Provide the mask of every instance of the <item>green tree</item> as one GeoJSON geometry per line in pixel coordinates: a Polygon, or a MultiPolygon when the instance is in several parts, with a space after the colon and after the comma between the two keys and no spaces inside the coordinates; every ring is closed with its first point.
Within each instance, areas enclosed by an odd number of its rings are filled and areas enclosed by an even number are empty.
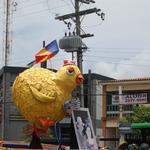
{"type": "Polygon", "coordinates": [[[150,122],[150,107],[146,107],[142,105],[138,106],[133,106],[133,113],[126,117],[127,120],[132,123],[139,123],[150,122]]]}

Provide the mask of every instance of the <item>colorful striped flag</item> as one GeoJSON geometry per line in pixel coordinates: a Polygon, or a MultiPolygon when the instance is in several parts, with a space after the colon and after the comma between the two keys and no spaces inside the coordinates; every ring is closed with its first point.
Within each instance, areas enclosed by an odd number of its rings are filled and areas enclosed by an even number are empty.
{"type": "Polygon", "coordinates": [[[34,60],[26,65],[28,66],[26,67],[30,67],[29,68],[33,66],[35,63],[36,65],[36,61],[34,60]]]}
{"type": "Polygon", "coordinates": [[[58,44],[57,46],[57,41],[55,40],[53,41],[45,47],[40,50],[35,56],[35,64],[41,62],[43,62],[51,58],[56,55],[59,51],[58,44]]]}
{"type": "Polygon", "coordinates": [[[43,62],[53,57],[59,52],[59,48],[56,40],[53,41],[40,50],[35,56],[35,60],[27,64],[28,67],[32,67],[35,63],[36,64],[40,62],[43,62]]]}

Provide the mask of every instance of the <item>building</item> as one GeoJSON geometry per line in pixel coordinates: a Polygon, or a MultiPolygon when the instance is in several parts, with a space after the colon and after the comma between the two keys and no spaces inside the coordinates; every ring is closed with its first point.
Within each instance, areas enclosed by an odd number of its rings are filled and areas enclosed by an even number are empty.
{"type": "Polygon", "coordinates": [[[100,83],[102,86],[102,94],[103,92],[102,99],[103,100],[102,107],[102,137],[104,137],[104,144],[108,145],[112,145],[116,146],[119,142],[116,140],[112,140],[119,138],[119,131],[118,127],[120,119],[124,116],[132,113],[133,104],[134,105],[140,105],[142,104],[148,106],[150,105],[150,78],[134,78],[136,79],[119,80],[115,80],[103,81],[100,83]]]}
{"type": "MultiPolygon", "coordinates": [[[[23,67],[12,67],[6,66],[8,67],[3,67],[0,71],[0,92],[1,106],[2,110],[0,124],[0,133],[2,137],[6,140],[20,140],[22,137],[22,129],[28,122],[28,121],[24,119],[16,109],[16,108],[12,100],[11,93],[11,87],[17,75],[26,69],[28,68],[23,67]]],[[[83,87],[84,87],[84,106],[88,108],[90,112],[94,130],[95,130],[96,135],[98,142],[101,135],[101,129],[102,101],[101,97],[102,98],[101,94],[102,92],[102,88],[100,84],[101,81],[108,80],[112,80],[112,78],[93,73],[89,72],[88,74],[84,74],[85,79],[83,87]]],[[[63,132],[64,130],[66,135],[67,133],[67,129],[70,125],[67,126],[64,122],[68,123],[69,124],[68,120],[63,122],[64,127],[63,132]]]]}
{"type": "Polygon", "coordinates": [[[108,77],[93,73],[89,70],[88,74],[84,74],[85,81],[84,82],[84,107],[89,108],[90,116],[91,114],[91,119],[93,124],[93,128],[97,139],[98,144],[100,139],[101,138],[102,130],[102,91],[102,87],[100,83],[106,80],[113,80],[113,78],[108,77]]]}
{"type": "Polygon", "coordinates": [[[16,109],[16,108],[13,102],[12,103],[11,91],[11,87],[14,80],[18,74],[26,69],[27,68],[21,67],[3,67],[0,71],[0,86],[1,108],[1,112],[0,129],[0,136],[4,138],[2,139],[9,140],[13,140],[15,136],[16,141],[17,140],[23,136],[21,134],[23,126],[28,122],[19,114],[19,113],[16,109]]]}

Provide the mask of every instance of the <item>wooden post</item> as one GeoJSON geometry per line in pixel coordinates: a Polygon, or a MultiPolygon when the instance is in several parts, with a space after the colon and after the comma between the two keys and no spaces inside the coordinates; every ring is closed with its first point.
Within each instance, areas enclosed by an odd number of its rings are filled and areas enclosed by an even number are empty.
{"type": "MultiPolygon", "coordinates": [[[[106,96],[107,86],[105,85],[103,85],[102,94],[103,92],[102,101],[102,134],[103,138],[106,138],[106,122],[107,108],[106,96]]],[[[105,146],[105,142],[104,140],[104,144],[105,146]]]]}
{"type": "MultiPolygon", "coordinates": [[[[45,61],[41,63],[41,67],[43,68],[47,68],[47,61],[45,61]]],[[[43,49],[45,46],[45,41],[43,41],[43,49]]]]}

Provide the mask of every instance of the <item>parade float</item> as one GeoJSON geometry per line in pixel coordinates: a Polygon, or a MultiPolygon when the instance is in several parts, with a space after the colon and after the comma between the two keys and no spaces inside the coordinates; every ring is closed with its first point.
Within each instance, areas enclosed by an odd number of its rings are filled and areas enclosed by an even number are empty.
{"type": "MultiPolygon", "coordinates": [[[[57,71],[53,71],[47,68],[35,67],[28,68],[24,71],[19,74],[14,81],[12,87],[12,98],[15,105],[18,111],[30,124],[28,128],[31,134],[31,140],[27,143],[20,141],[1,141],[0,146],[4,148],[14,148],[39,149],[48,149],[50,144],[46,145],[41,142],[41,136],[48,131],[51,126],[55,127],[55,133],[57,137],[58,141],[58,149],[64,149],[61,143],[61,139],[59,127],[59,122],[65,118],[66,116],[71,118],[70,124],[73,131],[70,135],[73,136],[70,142],[69,148],[73,148],[82,149],[83,147],[89,149],[98,150],[90,116],[89,112],[87,108],[80,108],[80,99],[72,99],[72,93],[78,85],[82,83],[84,79],[78,67],[73,60],[64,60],[64,64],[57,71]],[[77,125],[78,118],[81,118],[82,122],[82,125],[79,129],[77,125]],[[83,136],[82,139],[79,135],[79,130],[82,129],[81,135],[83,136]]],[[[35,61],[33,61],[33,64],[43,62],[52,57],[58,52],[58,47],[56,41],[52,42],[38,52],[35,57],[35,61]]]]}
{"type": "MultiPolygon", "coordinates": [[[[75,64],[73,61],[65,60],[63,66],[56,72],[54,72],[44,68],[30,68],[19,74],[13,84],[12,90],[12,94],[14,102],[15,103],[18,110],[28,121],[32,123],[33,131],[32,138],[33,136],[31,143],[30,142],[30,147],[34,146],[32,142],[35,138],[37,139],[40,135],[39,136],[40,131],[44,130],[48,130],[49,126],[53,126],[54,125],[65,117],[67,109],[66,108],[66,102],[71,101],[72,98],[71,95],[72,92],[78,84],[79,85],[83,81],[83,77],[79,69],[75,64]]],[[[37,143],[33,143],[36,144],[37,146],[37,143]]]]}

